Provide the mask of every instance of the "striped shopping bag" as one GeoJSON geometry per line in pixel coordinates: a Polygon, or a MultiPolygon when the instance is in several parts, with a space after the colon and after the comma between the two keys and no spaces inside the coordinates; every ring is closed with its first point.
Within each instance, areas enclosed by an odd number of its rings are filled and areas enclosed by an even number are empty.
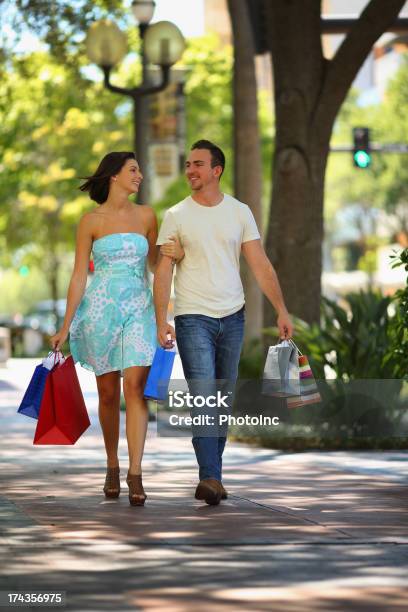
{"type": "Polygon", "coordinates": [[[300,395],[295,395],[286,399],[288,408],[294,408],[316,403],[321,402],[321,397],[313,374],[308,360],[307,356],[302,354],[294,343],[293,344],[298,352],[299,373],[300,385],[300,395]]]}

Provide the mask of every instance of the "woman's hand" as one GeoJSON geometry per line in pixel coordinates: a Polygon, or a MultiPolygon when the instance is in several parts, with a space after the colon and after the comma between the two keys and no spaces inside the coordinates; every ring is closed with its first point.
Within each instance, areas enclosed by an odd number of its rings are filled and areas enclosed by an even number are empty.
{"type": "Polygon", "coordinates": [[[63,329],[65,328],[61,328],[57,333],[50,338],[50,343],[53,350],[57,350],[61,348],[65,342],[68,336],[69,332],[70,331],[63,329]]]}
{"type": "Polygon", "coordinates": [[[170,242],[164,244],[160,247],[160,251],[161,255],[167,256],[174,260],[178,263],[183,259],[185,254],[183,249],[177,237],[173,236],[170,236],[169,239],[170,242]]]}

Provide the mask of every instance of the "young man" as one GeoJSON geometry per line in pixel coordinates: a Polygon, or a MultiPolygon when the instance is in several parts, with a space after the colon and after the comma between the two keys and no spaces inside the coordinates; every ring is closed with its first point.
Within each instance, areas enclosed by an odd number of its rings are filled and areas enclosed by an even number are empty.
{"type": "MultiPolygon", "coordinates": [[[[175,329],[166,321],[172,278],[172,259],[162,256],[156,268],[154,283],[154,296],[159,344],[164,347],[169,346],[176,337],[185,376],[188,381],[226,380],[236,382],[244,329],[244,294],[239,271],[239,259],[242,252],[262,291],[277,311],[280,337],[292,336],[292,324],[286,308],[275,270],[264,252],[256,224],[249,207],[231,196],[221,192],[219,182],[225,166],[225,156],[219,147],[206,140],[200,140],[193,145],[186,162],[186,175],[192,194],[168,210],[161,226],[157,244],[162,245],[172,236],[177,236],[185,252],[184,259],[177,266],[175,281],[175,329]]],[[[228,496],[222,484],[222,456],[226,440],[225,435],[217,436],[194,436],[192,440],[199,467],[199,483],[194,497],[215,505],[228,496]]]]}

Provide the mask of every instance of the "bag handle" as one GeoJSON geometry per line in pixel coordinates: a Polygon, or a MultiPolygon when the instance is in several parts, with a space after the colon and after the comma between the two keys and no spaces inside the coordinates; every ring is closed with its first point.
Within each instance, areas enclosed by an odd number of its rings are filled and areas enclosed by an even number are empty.
{"type": "Polygon", "coordinates": [[[288,340],[291,345],[295,348],[300,356],[304,355],[302,353],[293,340],[291,338],[288,340]]]}
{"type": "Polygon", "coordinates": [[[52,350],[48,353],[47,357],[43,359],[43,365],[46,366],[47,362],[51,361],[50,365],[52,370],[60,361],[65,361],[65,357],[62,351],[58,349],[56,350],[52,350]],[[53,361],[52,359],[53,356],[53,361]]]}
{"type": "Polygon", "coordinates": [[[295,343],[290,337],[289,339],[285,339],[280,341],[278,344],[278,345],[284,343],[282,342],[286,342],[294,348],[300,356],[304,355],[302,353],[295,343]]]}
{"type": "MultiPolygon", "coordinates": [[[[165,351],[177,353],[177,349],[175,341],[174,344],[170,347],[162,347],[165,351]]],[[[171,336],[172,335],[168,333],[166,336],[168,341],[172,341],[171,336]]]]}
{"type": "Polygon", "coordinates": [[[62,360],[65,360],[65,357],[62,351],[63,350],[58,349],[51,352],[54,353],[54,365],[58,362],[62,360]]]}

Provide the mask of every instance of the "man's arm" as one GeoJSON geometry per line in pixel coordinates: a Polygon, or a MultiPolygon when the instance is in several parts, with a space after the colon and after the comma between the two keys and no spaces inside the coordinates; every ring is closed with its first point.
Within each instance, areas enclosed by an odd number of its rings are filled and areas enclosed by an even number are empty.
{"type": "Polygon", "coordinates": [[[259,239],[247,241],[242,244],[242,252],[250,268],[253,273],[260,288],[264,294],[274,307],[278,315],[277,323],[279,329],[280,337],[291,337],[293,333],[293,325],[287,310],[276,272],[268,258],[259,239]]]}
{"type": "Polygon", "coordinates": [[[172,346],[175,339],[175,331],[173,327],[167,323],[167,314],[170,297],[173,268],[172,259],[166,256],[159,255],[159,260],[157,264],[154,277],[153,290],[157,329],[157,338],[161,346],[168,348],[172,346]],[[168,334],[171,334],[171,341],[167,338],[168,334]]]}

